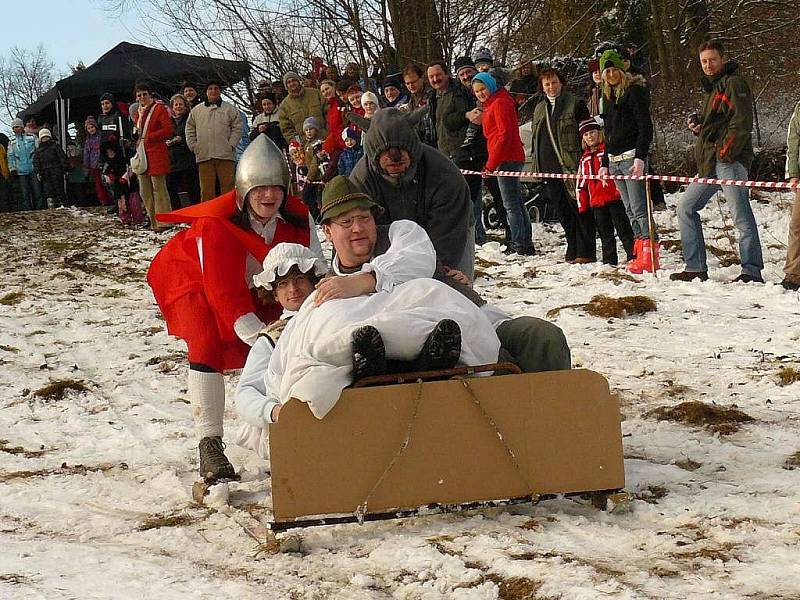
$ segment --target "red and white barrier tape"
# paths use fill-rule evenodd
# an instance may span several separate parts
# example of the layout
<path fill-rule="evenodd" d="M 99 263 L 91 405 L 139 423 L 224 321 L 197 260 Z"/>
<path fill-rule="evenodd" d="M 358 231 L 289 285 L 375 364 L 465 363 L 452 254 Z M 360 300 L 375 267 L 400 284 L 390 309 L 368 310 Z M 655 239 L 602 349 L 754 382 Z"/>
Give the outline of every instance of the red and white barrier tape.
<path fill-rule="evenodd" d="M 610 175 L 604 176 L 555 173 L 536 173 L 524 171 L 495 171 L 485 173 L 490 176 L 510 176 L 528 179 L 560 179 L 564 180 L 577 179 L 604 180 L 654 180 L 681 183 L 696 183 L 713 185 L 792 190 L 800 189 L 800 183 L 793 184 L 786 182 L 755 181 L 696 177 L 667 176 L 663 175 L 643 175 L 639 176 L 629 175 Z M 462 169 L 461 173 L 465 175 L 483 175 L 483 172 Z"/>

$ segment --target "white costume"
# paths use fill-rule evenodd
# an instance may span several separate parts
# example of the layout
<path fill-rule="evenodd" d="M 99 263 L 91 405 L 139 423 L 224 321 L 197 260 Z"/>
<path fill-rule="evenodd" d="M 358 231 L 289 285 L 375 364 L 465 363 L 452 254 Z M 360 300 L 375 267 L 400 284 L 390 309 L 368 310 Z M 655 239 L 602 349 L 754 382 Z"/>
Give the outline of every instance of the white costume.
<path fill-rule="evenodd" d="M 475 304 L 445 284 L 432 279 L 436 264 L 435 250 L 425 231 L 412 221 L 395 221 L 389 228 L 390 249 L 362 266 L 360 272 L 373 272 L 376 278 L 376 294 L 328 301 L 319 307 L 314 306 L 312 293 L 289 323 L 273 351 L 261 343 L 253 347 L 242 377 L 252 391 L 256 368 L 263 369 L 266 354 L 271 350 L 264 386 L 265 396 L 257 400 L 254 393 L 236 394 L 240 415 L 254 426 L 268 423 L 275 403 L 284 403 L 293 397 L 307 402 L 313 414 L 322 419 L 335 404 L 344 388 L 352 382 L 351 332 L 364 325 L 372 325 L 381 333 L 385 346 L 387 359 L 412 360 L 417 357 L 428 335 L 440 320 L 452 319 L 460 325 L 462 338 L 461 364 L 472 365 L 496 362 L 500 345 L 491 322 Z M 333 269 L 339 273 L 336 262 Z"/>

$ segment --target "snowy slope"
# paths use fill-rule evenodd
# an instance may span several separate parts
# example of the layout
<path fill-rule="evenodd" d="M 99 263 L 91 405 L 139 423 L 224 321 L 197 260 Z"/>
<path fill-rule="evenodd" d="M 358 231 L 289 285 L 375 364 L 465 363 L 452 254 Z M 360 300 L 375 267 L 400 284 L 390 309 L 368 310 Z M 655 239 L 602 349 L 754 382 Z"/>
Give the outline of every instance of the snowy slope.
<path fill-rule="evenodd" d="M 599 265 L 572 266 L 560 262 L 563 239 L 556 230 L 536 225 L 535 239 L 542 254 L 528 259 L 506 259 L 492 242 L 480 250 L 478 289 L 512 313 L 544 316 L 549 309 L 589 301 L 595 294 L 649 296 L 659 304 L 656 312 L 620 319 L 602 319 L 568 307 L 555 318 L 572 343 L 574 364 L 604 373 L 623 402 L 627 489 L 636 496 L 631 513 L 612 516 L 570 499 L 545 500 L 538 505 L 305 530 L 300 553 L 274 555 L 258 551 L 270 513 L 268 466 L 237 448 L 228 448 L 234 463 L 244 467 L 243 482 L 231 485 L 234 507 L 215 510 L 193 506 L 189 493 L 196 466 L 196 449 L 185 391 L 185 346 L 167 335 L 144 278 L 148 263 L 168 235 L 126 229 L 98 211 L 70 209 L 0 216 L 0 247 L 5 265 L 0 290 L 0 598 L 488 598 L 715 598 L 790 599 L 800 597 L 800 469 L 790 471 L 785 461 L 800 450 L 800 384 L 779 385 L 780 367 L 800 368 L 800 298 L 777 285 L 785 252 L 789 195 L 764 193 L 765 203 L 754 203 L 767 265 L 767 285 L 728 284 L 739 270 L 711 259 L 711 280 L 704 283 L 670 283 L 666 277 L 638 276 L 632 281 L 613 275 L 622 271 Z M 737 407 L 755 419 L 729 435 L 646 416 L 650 410 L 691 400 Z M 705 211 L 707 243 L 729 252 L 728 212 L 713 201 Z M 87 388 L 58 397 L 38 396 L 34 392 L 57 380 L 77 380 Z M 679 239 L 673 212 L 656 214 L 664 240 Z M 664 253 L 666 272 L 681 268 L 679 254 Z M 229 407 L 226 424 L 233 431 L 235 414 Z"/>

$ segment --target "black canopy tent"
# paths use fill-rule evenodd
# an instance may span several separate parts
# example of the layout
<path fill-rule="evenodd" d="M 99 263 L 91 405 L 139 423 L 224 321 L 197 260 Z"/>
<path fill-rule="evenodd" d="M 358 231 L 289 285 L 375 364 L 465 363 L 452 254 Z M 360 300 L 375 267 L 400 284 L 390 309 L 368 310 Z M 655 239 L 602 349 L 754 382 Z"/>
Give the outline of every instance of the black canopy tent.
<path fill-rule="evenodd" d="M 146 79 L 161 96 L 168 98 L 177 91 L 181 82 L 187 78 L 202 89 L 208 81 L 216 79 L 224 85 L 229 86 L 249 78 L 250 66 L 247 61 L 236 61 L 189 55 L 166 51 L 126 42 L 121 42 L 88 67 L 60 81 L 33 104 L 17 115 L 22 119 L 35 115 L 40 122 L 48 121 L 55 124 L 62 145 L 66 144 L 68 124 L 73 121 L 81 121 L 89 115 L 96 115 L 99 111 L 99 96 L 106 92 L 112 93 L 120 100 L 128 101 L 132 99 L 134 86 L 137 80 Z"/>

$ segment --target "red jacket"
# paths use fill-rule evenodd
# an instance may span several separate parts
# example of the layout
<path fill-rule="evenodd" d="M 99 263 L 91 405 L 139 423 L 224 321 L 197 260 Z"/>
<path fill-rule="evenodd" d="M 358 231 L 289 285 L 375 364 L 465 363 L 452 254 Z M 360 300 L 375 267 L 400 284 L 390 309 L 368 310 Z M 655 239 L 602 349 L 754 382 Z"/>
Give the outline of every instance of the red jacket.
<path fill-rule="evenodd" d="M 211 201 L 157 216 L 161 222 L 190 223 L 190 227 L 176 234 L 155 256 L 148 271 L 147 279 L 164 317 L 170 334 L 188 340 L 205 328 L 216 325 L 221 340 L 225 343 L 237 345 L 241 344 L 233 326 L 238 318 L 250 312 L 256 313 L 266 324 L 280 317 L 281 309 L 277 304 L 260 304 L 246 281 L 246 266 L 248 253 L 261 263 L 271 248 L 281 242 L 291 242 L 309 246 L 311 233 L 308 227 L 295 227 L 279 219 L 272 246 L 268 246 L 260 236 L 251 230 L 245 231 L 230 221 L 230 217 L 236 210 L 236 192 L 232 191 Z M 175 315 L 175 302 L 192 294 L 201 294 L 215 315 L 216 323 L 188 323 Z M 300 199 L 289 196 L 286 205 L 289 212 L 302 217 L 307 224 L 308 210 Z M 198 239 L 202 240 L 202 265 L 199 255 Z M 243 365 L 226 364 L 225 369 L 237 368 Z"/>
<path fill-rule="evenodd" d="M 329 133 L 323 146 L 324 151 L 331 155 L 337 150 L 344 150 L 346 146 L 341 138 L 344 127 L 341 105 L 336 97 L 328 101 L 328 106 L 326 115 L 327 127 Z"/>
<path fill-rule="evenodd" d="M 501 163 L 509 161 L 518 162 L 525 162 L 525 156 L 524 148 L 519 134 L 517 110 L 514 100 L 504 88 L 500 88 L 485 102 L 482 123 L 483 132 L 487 141 L 488 159 L 484 168 L 493 172 Z"/>
<path fill-rule="evenodd" d="M 145 174 L 151 176 L 166 175 L 170 173 L 170 162 L 166 140 L 174 136 L 174 127 L 173 122 L 165 105 L 154 101 L 148 110 L 143 114 L 136 113 L 134 122 L 141 136 L 149 112 L 153 110 L 153 114 L 148 125 L 146 134 L 143 139 L 147 160 L 148 168 Z"/>
<path fill-rule="evenodd" d="M 590 207 L 594 208 L 603 206 L 621 199 L 619 192 L 613 181 L 607 181 L 604 187 L 603 182 L 599 180 L 585 179 L 581 177 L 577 179 L 576 186 L 579 212 L 586 212 Z M 596 175 L 602 165 L 602 158 L 605 151 L 605 144 L 601 143 L 595 151 L 585 150 L 578 167 L 578 175 Z"/>

